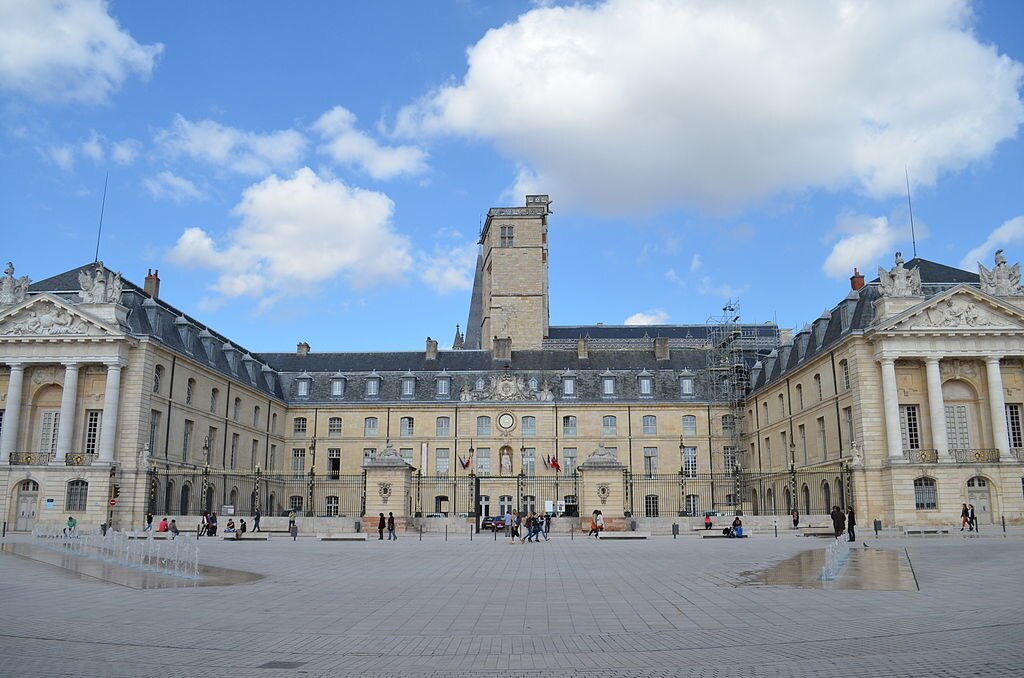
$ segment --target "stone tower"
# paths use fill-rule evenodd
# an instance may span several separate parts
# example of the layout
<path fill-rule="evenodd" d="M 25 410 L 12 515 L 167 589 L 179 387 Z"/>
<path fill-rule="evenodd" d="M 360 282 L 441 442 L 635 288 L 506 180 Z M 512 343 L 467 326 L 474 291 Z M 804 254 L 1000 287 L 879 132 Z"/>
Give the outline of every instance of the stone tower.
<path fill-rule="evenodd" d="M 539 349 L 549 330 L 547 217 L 550 201 L 548 195 L 527 195 L 525 207 L 490 208 L 480 235 L 481 252 L 478 260 L 465 342 L 467 348 L 491 349 L 494 337 L 511 337 L 513 350 Z"/>

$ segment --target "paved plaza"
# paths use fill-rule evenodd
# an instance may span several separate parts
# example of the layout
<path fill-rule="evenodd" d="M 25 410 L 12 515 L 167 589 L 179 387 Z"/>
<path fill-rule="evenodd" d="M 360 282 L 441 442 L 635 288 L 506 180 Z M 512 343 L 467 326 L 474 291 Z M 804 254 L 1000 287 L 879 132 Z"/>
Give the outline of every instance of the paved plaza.
<path fill-rule="evenodd" d="M 309 539 L 240 543 L 203 540 L 201 562 L 264 575 L 258 581 L 230 586 L 138 590 L 72 574 L 63 569 L 6 553 L 0 554 L 0 584 L 6 612 L 0 618 L 0 674 L 14 676 L 617 676 L 1024 676 L 1024 587 L 1020 574 L 1024 545 L 1022 536 L 867 539 L 872 548 L 892 550 L 903 561 L 906 547 L 920 590 L 853 590 L 755 584 L 750 574 L 825 545 L 824 541 L 788 535 L 738 540 L 657 537 L 646 541 L 603 541 L 555 534 L 549 543 L 510 546 L 503 540 L 404 536 L 399 542 L 333 543 Z"/>

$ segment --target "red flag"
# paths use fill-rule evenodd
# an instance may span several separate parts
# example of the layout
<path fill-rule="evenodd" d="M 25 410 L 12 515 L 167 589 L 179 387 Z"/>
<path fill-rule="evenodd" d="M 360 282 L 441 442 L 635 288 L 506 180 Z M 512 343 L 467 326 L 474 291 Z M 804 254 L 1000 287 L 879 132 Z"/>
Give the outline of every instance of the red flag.
<path fill-rule="evenodd" d="M 551 457 L 550 463 L 550 467 L 554 469 L 556 472 L 561 470 L 560 465 L 557 459 L 557 457 Z"/>

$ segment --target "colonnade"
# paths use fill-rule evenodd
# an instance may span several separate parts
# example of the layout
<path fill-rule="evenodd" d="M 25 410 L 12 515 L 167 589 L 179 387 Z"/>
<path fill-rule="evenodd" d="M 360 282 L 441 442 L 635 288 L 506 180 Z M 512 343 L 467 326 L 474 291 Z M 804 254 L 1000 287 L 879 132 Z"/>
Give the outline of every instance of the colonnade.
<path fill-rule="evenodd" d="M 0 437 L 0 463 L 9 463 L 12 453 L 18 452 L 18 443 L 21 426 L 22 403 L 26 362 L 7 362 L 10 371 L 2 433 Z M 122 361 L 104 361 L 107 369 L 97 460 L 101 463 L 113 463 L 120 395 L 121 372 L 124 366 Z M 73 451 L 74 425 L 76 417 L 79 368 L 82 363 L 71 361 L 63 361 L 64 379 L 57 433 L 55 462 L 64 463 L 65 456 Z"/>

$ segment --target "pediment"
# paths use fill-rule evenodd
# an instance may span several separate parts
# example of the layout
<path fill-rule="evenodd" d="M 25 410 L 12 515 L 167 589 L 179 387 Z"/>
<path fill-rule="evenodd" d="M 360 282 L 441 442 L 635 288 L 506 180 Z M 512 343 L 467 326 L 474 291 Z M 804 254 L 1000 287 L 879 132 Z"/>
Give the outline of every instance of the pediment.
<path fill-rule="evenodd" d="M 38 295 L 0 314 L 0 339 L 29 337 L 43 339 L 89 337 L 122 336 L 121 332 L 103 322 L 85 315 L 60 299 L 47 295 Z"/>
<path fill-rule="evenodd" d="M 970 332 L 991 331 L 1024 330 L 1024 313 L 1018 309 L 966 285 L 960 285 L 888 319 L 878 327 L 875 331 L 912 331 L 916 332 L 961 330 Z"/>

